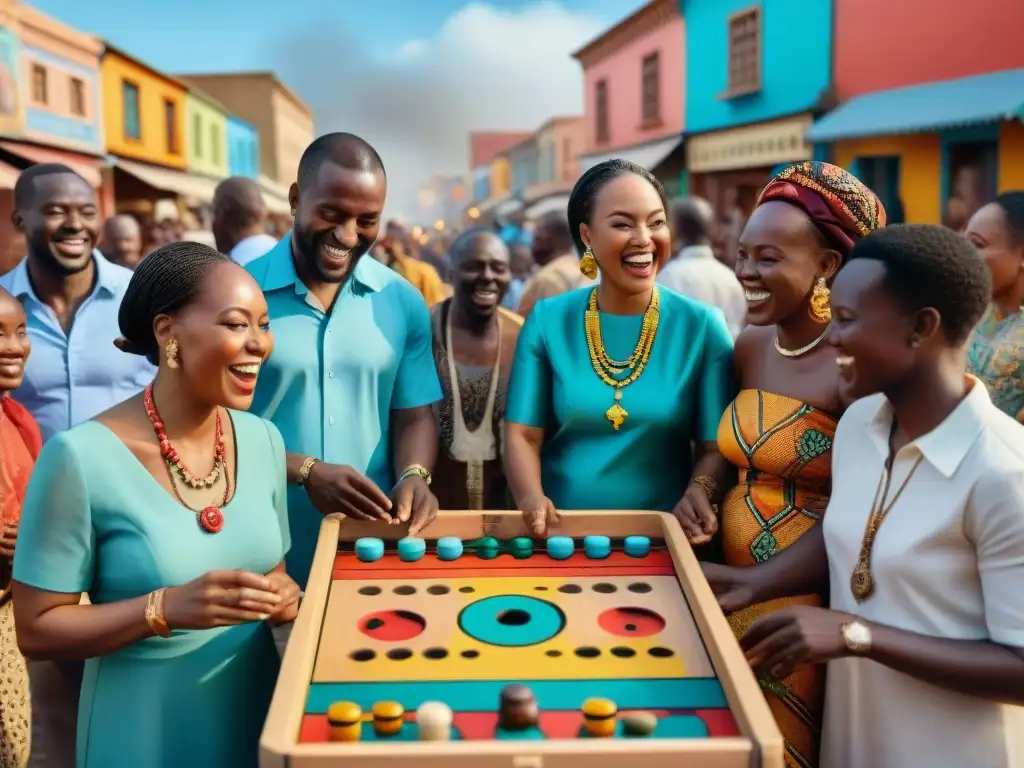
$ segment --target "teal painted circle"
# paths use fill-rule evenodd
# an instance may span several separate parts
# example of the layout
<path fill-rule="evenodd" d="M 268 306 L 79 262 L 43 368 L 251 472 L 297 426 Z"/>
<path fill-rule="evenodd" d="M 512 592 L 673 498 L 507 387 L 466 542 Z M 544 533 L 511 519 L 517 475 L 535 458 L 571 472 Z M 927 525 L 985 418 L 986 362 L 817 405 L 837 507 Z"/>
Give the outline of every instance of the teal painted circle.
<path fill-rule="evenodd" d="M 480 642 L 500 647 L 524 647 L 545 642 L 559 634 L 565 626 L 565 617 L 561 610 L 552 603 L 532 597 L 517 595 L 504 595 L 486 598 L 473 603 L 466 607 L 459 616 L 459 626 L 466 635 Z"/>

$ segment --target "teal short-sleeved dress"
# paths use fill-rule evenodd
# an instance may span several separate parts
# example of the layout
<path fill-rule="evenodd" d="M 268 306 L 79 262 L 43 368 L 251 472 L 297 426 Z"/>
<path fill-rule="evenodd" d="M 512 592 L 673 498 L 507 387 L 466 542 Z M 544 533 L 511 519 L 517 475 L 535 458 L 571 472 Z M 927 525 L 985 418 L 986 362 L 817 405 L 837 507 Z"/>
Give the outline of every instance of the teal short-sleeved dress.
<path fill-rule="evenodd" d="M 65 593 L 87 592 L 95 605 L 143 596 L 158 588 L 182 585 L 212 570 L 243 569 L 264 574 L 279 565 L 290 543 L 287 520 L 284 442 L 274 425 L 250 414 L 231 411 L 237 450 L 235 495 L 224 509 L 224 528 L 214 535 L 202 531 L 194 514 L 176 502 L 111 430 L 96 421 L 87 422 L 52 437 L 41 452 L 26 494 L 14 567 L 15 580 L 42 590 Z M 269 625 L 261 622 L 206 630 L 175 630 L 169 639 L 153 637 L 104 656 L 87 660 L 80 701 L 76 763 L 79 768 L 248 768 L 257 766 L 259 738 L 279 670 L 279 659 Z"/>
<path fill-rule="evenodd" d="M 526 321 L 519 336 L 507 398 L 506 421 L 546 429 L 541 458 L 543 490 L 558 509 L 641 509 L 671 511 L 687 489 L 692 469 L 691 441 L 715 442 L 720 419 L 735 393 L 732 339 L 721 312 L 660 286 L 660 321 L 648 363 L 641 377 L 623 389 L 621 404 L 629 415 L 617 432 L 604 414 L 613 403 L 614 392 L 592 369 L 583 323 L 591 288 L 577 290 L 539 302 Z M 622 360 L 632 354 L 639 338 L 643 315 L 624 316 L 601 313 L 601 332 L 609 357 Z"/>

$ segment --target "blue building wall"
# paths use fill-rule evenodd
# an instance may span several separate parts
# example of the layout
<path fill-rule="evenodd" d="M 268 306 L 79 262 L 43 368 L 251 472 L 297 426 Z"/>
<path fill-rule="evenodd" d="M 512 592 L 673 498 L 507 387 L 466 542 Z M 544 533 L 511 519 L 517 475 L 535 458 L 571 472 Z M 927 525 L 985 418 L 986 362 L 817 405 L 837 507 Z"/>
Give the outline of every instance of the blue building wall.
<path fill-rule="evenodd" d="M 254 126 L 231 115 L 227 116 L 228 157 L 229 171 L 230 176 L 239 176 L 257 179 L 260 173 L 259 156 L 260 150 L 259 135 Z"/>
<path fill-rule="evenodd" d="M 473 201 L 482 201 L 490 198 L 490 186 L 491 182 L 490 175 L 490 164 L 473 169 Z"/>
<path fill-rule="evenodd" d="M 732 14 L 752 8 L 756 4 L 750 0 L 679 0 L 686 27 L 686 133 L 694 133 L 753 123 L 795 114 L 813 108 L 829 85 L 831 69 L 832 0 L 764 0 L 760 1 L 762 20 L 762 89 L 755 94 L 724 99 L 728 84 L 728 20 Z"/>
<path fill-rule="evenodd" d="M 538 152 L 535 146 L 530 145 L 510 152 L 509 157 L 512 175 L 512 191 L 517 194 L 521 194 L 527 186 L 534 184 L 538 181 Z"/>
<path fill-rule="evenodd" d="M 61 115 L 47 110 L 31 107 L 25 108 L 25 131 L 51 137 L 88 145 L 82 148 L 102 154 L 104 147 L 101 129 L 102 111 L 98 64 L 94 67 L 89 67 L 33 46 L 23 45 L 23 50 L 30 54 L 33 59 L 49 67 L 49 71 L 55 73 L 62 72 L 80 79 L 87 84 L 87 89 L 93 100 L 90 120 Z M 30 87 L 28 78 L 24 78 L 25 88 Z"/>

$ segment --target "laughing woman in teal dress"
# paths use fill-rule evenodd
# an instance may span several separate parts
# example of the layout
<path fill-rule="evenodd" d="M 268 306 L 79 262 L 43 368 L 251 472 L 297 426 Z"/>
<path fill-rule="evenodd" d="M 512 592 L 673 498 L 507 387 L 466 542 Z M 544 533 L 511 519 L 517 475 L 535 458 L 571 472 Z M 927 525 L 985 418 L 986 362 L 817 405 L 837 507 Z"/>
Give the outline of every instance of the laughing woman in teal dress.
<path fill-rule="evenodd" d="M 993 285 L 992 305 L 973 333 L 968 349 L 968 371 L 985 382 L 993 401 L 1002 411 L 1024 424 L 1024 371 L 1021 364 L 1024 351 L 1024 190 L 1001 194 L 995 201 L 978 209 L 967 225 L 965 235 L 979 251 L 991 273 Z"/>
<path fill-rule="evenodd" d="M 14 569 L 14 600 L 19 646 L 32 660 L 87 660 L 80 702 L 76 762 L 78 768 L 256 768 L 259 739 L 280 664 L 268 623 L 294 620 L 300 591 L 282 567 L 288 545 L 284 446 L 276 427 L 247 413 L 259 368 L 272 349 L 265 299 L 248 273 L 215 251 L 195 243 L 176 243 L 154 251 L 136 269 L 119 311 L 123 350 L 146 356 L 159 367 L 154 383 L 143 393 L 48 441 L 39 457 L 25 497 Z M 79 604 L 84 591 L 92 604 Z"/>
<path fill-rule="evenodd" d="M 590 278 L 602 277 L 596 287 L 577 290 L 539 302 L 520 332 L 508 393 L 506 413 L 507 476 L 518 506 L 536 535 L 543 535 L 559 510 L 610 509 L 677 511 L 703 495 L 686 492 L 689 486 L 724 482 L 704 470 L 720 464 L 714 461 L 718 421 L 735 393 L 731 336 L 720 312 L 654 284 L 658 266 L 668 260 L 671 243 L 665 194 L 657 180 L 643 168 L 619 159 L 593 166 L 578 180 L 568 203 L 568 219 L 581 256 L 581 271 Z M 697 510 L 709 531 L 714 528 L 709 507 Z"/>

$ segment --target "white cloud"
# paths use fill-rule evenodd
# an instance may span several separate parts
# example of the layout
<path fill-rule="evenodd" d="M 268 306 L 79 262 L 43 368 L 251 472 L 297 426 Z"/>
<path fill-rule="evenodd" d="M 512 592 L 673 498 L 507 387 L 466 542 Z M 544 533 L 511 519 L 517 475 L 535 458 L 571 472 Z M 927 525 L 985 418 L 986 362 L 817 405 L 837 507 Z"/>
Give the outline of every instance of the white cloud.
<path fill-rule="evenodd" d="M 594 16 L 571 12 L 553 2 L 542 2 L 513 13 L 482 4 L 469 4 L 449 18 L 434 37 L 409 41 L 387 52 L 388 41 L 377 35 L 373 41 L 374 55 L 368 55 L 364 46 L 350 36 L 325 35 L 322 28 L 285 41 L 279 51 L 277 69 L 287 82 L 294 84 L 314 109 L 319 131 L 347 130 L 365 136 L 381 153 L 390 175 L 388 214 L 415 220 L 418 187 L 432 174 L 468 172 L 468 133 L 473 130 L 534 130 L 551 115 L 576 114 L 582 110 L 582 71 L 570 54 L 600 32 L 605 24 Z"/>

